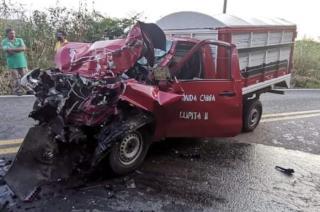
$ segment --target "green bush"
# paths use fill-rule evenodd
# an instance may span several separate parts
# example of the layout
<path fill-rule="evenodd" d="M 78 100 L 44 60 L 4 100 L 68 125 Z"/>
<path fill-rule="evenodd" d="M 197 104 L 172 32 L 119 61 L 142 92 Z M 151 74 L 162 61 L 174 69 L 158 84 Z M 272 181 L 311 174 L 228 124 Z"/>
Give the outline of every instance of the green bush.
<path fill-rule="evenodd" d="M 320 88 L 320 43 L 309 39 L 297 40 L 295 44 L 294 55 L 294 76 L 293 80 L 296 87 L 309 88 Z"/>
<path fill-rule="evenodd" d="M 10 83 L 10 73 L 6 71 L 1 71 L 2 70 L 4 70 L 4 67 L 2 66 L 0 66 L 0 92 L 1 95 L 11 94 Z"/>

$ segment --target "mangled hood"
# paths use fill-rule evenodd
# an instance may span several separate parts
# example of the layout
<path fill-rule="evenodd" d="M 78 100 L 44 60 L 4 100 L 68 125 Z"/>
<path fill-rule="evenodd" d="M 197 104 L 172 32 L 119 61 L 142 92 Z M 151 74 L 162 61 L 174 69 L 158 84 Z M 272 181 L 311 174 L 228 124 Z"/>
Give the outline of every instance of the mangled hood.
<path fill-rule="evenodd" d="M 36 101 L 29 116 L 37 121 L 37 125 L 31 128 L 23 142 L 14 162 L 5 177 L 6 182 L 20 199 L 30 201 L 39 190 L 39 187 L 49 182 L 55 182 L 62 179 L 66 179 L 73 174 L 90 172 L 109 154 L 112 147 L 120 139 L 123 134 L 155 122 L 155 110 L 160 107 L 166 107 L 181 100 L 181 95 L 171 91 L 161 91 L 156 83 L 156 79 L 152 77 L 152 73 L 169 70 L 162 67 L 156 71 L 154 66 L 155 60 L 154 49 L 166 50 L 166 41 L 165 36 L 161 29 L 154 24 L 146 24 L 139 22 L 133 26 L 126 39 L 99 41 L 92 44 L 84 43 L 70 43 L 59 49 L 55 57 L 56 68 L 43 70 L 39 69 L 34 70 L 25 75 L 21 81 L 25 85 L 31 87 L 35 92 Z M 142 57 L 148 62 L 143 64 L 136 62 Z"/>
<path fill-rule="evenodd" d="M 143 56 L 147 59 L 148 63 L 151 67 L 154 65 L 154 48 L 165 50 L 166 42 L 165 35 L 161 29 L 155 24 L 148 24 L 140 22 L 137 22 L 132 28 L 125 39 L 121 39 L 100 41 L 91 44 L 87 43 L 78 43 L 72 42 L 59 49 L 55 57 L 56 66 L 63 72 L 67 74 L 78 74 L 85 77 L 100 79 L 106 77 L 114 76 L 125 72 L 129 69 L 134 66 L 137 61 Z"/>

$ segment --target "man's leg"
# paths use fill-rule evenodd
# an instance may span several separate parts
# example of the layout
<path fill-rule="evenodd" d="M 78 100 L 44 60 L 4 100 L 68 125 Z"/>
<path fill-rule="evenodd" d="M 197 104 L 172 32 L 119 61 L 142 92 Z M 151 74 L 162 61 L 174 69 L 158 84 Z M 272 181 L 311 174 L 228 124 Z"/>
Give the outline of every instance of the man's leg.
<path fill-rule="evenodd" d="M 11 73 L 11 84 L 12 94 L 21 94 L 18 92 L 22 92 L 18 90 L 21 90 L 20 81 L 19 73 L 18 70 L 14 69 L 12 69 L 8 71 L 12 72 Z"/>
<path fill-rule="evenodd" d="M 24 68 L 19 68 L 17 69 L 20 79 L 23 77 L 26 72 L 26 69 Z"/>

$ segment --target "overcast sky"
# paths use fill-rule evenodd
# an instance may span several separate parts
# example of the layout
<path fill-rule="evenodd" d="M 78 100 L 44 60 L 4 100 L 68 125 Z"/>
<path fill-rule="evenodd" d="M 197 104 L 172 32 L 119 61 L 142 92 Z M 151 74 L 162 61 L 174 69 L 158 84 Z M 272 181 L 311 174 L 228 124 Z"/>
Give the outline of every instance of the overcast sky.
<path fill-rule="evenodd" d="M 291 22 L 296 23 L 298 27 L 298 35 L 300 38 L 304 36 L 316 38 L 320 38 L 320 0 L 228 0 L 227 13 L 241 17 L 241 16 L 254 17 L 278 17 L 286 19 Z M 135 13 L 141 13 L 147 18 L 146 21 L 153 22 L 166 15 L 174 12 L 183 11 L 196 11 L 211 15 L 217 14 L 222 12 L 223 0 L 138 0 L 116 0 L 112 1 L 108 0 L 88 0 L 87 2 L 89 7 L 101 12 L 105 15 L 122 18 Z M 42 9 L 57 5 L 57 0 L 11 0 L 13 1 L 23 3 L 29 10 Z M 79 1 L 69 0 L 60 0 L 58 4 L 63 6 L 75 8 L 79 8 Z"/>

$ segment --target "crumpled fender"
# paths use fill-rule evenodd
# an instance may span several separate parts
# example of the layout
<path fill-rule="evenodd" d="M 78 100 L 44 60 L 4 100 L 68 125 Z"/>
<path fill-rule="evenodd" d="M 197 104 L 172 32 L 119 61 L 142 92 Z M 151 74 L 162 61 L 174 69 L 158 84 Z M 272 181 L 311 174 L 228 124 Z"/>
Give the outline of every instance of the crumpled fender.
<path fill-rule="evenodd" d="M 182 96 L 183 95 L 179 94 L 168 92 L 161 91 L 157 86 L 154 86 L 142 84 L 134 80 L 130 80 L 125 83 L 126 87 L 124 93 L 119 98 L 130 103 L 138 107 L 147 111 L 154 112 L 156 106 L 168 106 L 181 100 Z"/>

